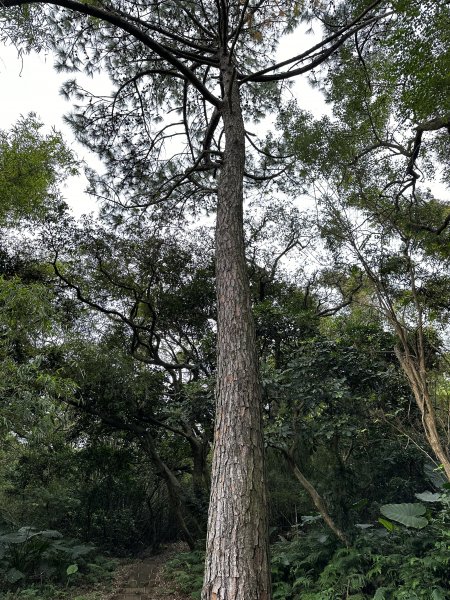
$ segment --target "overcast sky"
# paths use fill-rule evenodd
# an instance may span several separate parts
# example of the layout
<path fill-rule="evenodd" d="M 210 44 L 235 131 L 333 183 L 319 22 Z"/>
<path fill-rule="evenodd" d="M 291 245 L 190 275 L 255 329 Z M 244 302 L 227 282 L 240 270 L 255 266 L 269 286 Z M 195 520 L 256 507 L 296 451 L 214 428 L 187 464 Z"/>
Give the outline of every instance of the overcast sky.
<path fill-rule="evenodd" d="M 25 116 L 31 112 L 35 112 L 44 125 L 46 131 L 50 131 L 53 127 L 62 133 L 66 142 L 75 152 L 78 157 L 84 159 L 95 168 L 99 168 L 100 164 L 96 157 L 75 142 L 74 137 L 70 129 L 63 121 L 63 115 L 70 111 L 70 103 L 62 98 L 59 93 L 62 83 L 68 78 L 67 74 L 58 74 L 53 68 L 52 56 L 38 55 L 34 53 L 20 59 L 15 48 L 0 46 L 0 129 L 9 129 L 21 116 Z M 93 201 L 84 191 L 87 185 L 87 179 L 82 174 L 78 177 L 72 177 L 67 180 L 63 193 L 65 197 L 69 202 L 76 216 L 93 210 Z M 105 78 L 105 84 L 109 81 Z"/>

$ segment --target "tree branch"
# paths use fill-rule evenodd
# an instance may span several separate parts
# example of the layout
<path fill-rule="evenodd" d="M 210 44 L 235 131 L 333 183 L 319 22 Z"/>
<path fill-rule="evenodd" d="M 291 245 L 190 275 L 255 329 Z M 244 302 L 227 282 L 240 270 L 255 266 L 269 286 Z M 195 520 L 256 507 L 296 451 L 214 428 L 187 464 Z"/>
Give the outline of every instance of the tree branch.
<path fill-rule="evenodd" d="M 174 56 L 174 54 L 161 44 L 152 38 L 135 25 L 129 22 L 118 14 L 94 5 L 84 3 L 74 0 L 0 0 L 0 7 L 7 8 L 29 4 L 48 4 L 61 7 L 82 14 L 94 17 L 112 25 L 128 33 L 162 58 L 171 64 L 192 83 L 193 86 L 201 93 L 203 97 L 213 105 L 217 107 L 221 106 L 220 99 L 213 95 L 189 68 Z"/>
<path fill-rule="evenodd" d="M 380 20 L 392 13 L 386 13 L 363 20 L 365 16 L 380 4 L 384 0 L 376 0 L 346 26 L 337 31 L 306 51 L 300 54 L 254 73 L 246 76 L 240 74 L 239 78 L 241 84 L 249 81 L 254 82 L 273 81 L 277 81 L 289 78 L 306 72 L 314 68 L 323 62 L 327 58 L 351 36 L 361 29 L 372 23 Z M 319 49 L 320 51 L 316 59 L 311 61 L 309 64 L 294 70 L 270 75 L 266 74 L 288 65 L 306 60 L 315 54 Z M 333 41 L 337 40 L 331 47 L 327 49 L 322 48 Z"/>
<path fill-rule="evenodd" d="M 446 115 L 443 117 L 438 117 L 429 121 L 419 124 L 416 128 L 416 134 L 414 140 L 410 159 L 407 168 L 407 174 L 412 176 L 414 180 L 418 179 L 419 177 L 415 170 L 415 164 L 421 149 L 422 139 L 423 133 L 429 131 L 436 131 L 443 128 L 447 128 L 450 134 L 450 115 Z"/>

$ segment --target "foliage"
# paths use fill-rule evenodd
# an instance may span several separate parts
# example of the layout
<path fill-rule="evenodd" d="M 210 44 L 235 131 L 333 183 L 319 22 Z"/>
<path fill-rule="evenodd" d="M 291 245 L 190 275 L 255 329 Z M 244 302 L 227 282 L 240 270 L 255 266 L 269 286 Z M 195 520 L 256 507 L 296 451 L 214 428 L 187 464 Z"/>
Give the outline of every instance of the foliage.
<path fill-rule="evenodd" d="M 428 526 L 428 521 L 424 516 L 426 512 L 426 508 L 423 504 L 415 503 L 411 504 L 389 504 L 381 506 L 380 510 L 382 514 L 390 519 L 412 528 L 419 529 Z"/>
<path fill-rule="evenodd" d="M 201 550 L 187 553 L 181 553 L 169 561 L 166 566 L 166 571 L 170 577 L 174 580 L 181 591 L 190 594 L 190 597 L 196 600 L 200 599 L 203 581 L 205 552 Z"/>
<path fill-rule="evenodd" d="M 67 176 L 76 174 L 76 164 L 72 153 L 64 143 L 60 134 L 53 132 L 48 135 L 42 135 L 41 131 L 42 125 L 32 113 L 27 118 L 23 118 L 9 131 L 0 131 L 0 226 L 15 224 L 22 219 L 41 219 L 53 209 L 63 206 L 59 192 L 59 185 Z"/>
<path fill-rule="evenodd" d="M 450 540 L 448 513 L 448 501 L 444 496 L 440 508 L 428 514 L 430 522 L 411 525 L 411 521 L 405 516 L 410 508 L 421 505 L 407 504 L 381 507 L 383 514 L 395 515 L 396 521 L 406 521 L 407 528 L 396 527 L 389 530 L 377 528 L 372 525 L 360 525 L 360 532 L 350 548 L 340 548 L 330 543 L 328 536 L 314 532 L 300 536 L 289 542 L 279 542 L 273 546 L 273 566 L 274 586 L 279 598 L 293 600 L 313 600 L 342 598 L 406 600 L 412 598 L 417 599 L 448 598 L 448 572 Z M 425 506 L 413 512 L 424 514 Z"/>
<path fill-rule="evenodd" d="M 390 426 L 412 417 L 408 390 L 403 382 L 392 351 L 392 336 L 382 328 L 376 314 L 356 307 L 348 314 L 324 320 L 310 339 L 305 336 L 291 348 L 286 368 L 277 370 L 266 366 L 263 372 L 267 400 L 271 402 L 266 425 L 266 439 L 270 449 L 269 458 L 272 525 L 292 524 L 296 521 L 295 512 L 305 514 L 311 510 L 311 505 L 302 490 L 293 488 L 289 471 L 274 458 L 273 452 L 280 448 L 291 451 L 300 468 L 326 499 L 331 513 L 344 528 L 350 529 L 357 513 L 352 507 L 365 497 L 366 501 L 359 515 L 373 516 L 378 513 L 378 502 L 405 500 L 425 481 L 420 466 L 422 462 L 415 448 L 403 449 L 396 429 Z M 278 504 L 284 493 L 291 495 L 283 499 L 283 506 Z"/>
<path fill-rule="evenodd" d="M 61 533 L 55 530 L 37 530 L 31 527 L 21 527 L 18 531 L 0 534 L 0 571 L 5 589 L 12 587 L 23 586 L 38 582 L 42 585 L 51 581 L 71 583 L 81 579 L 92 583 L 98 578 L 104 578 L 108 572 L 114 568 L 114 563 L 101 558 L 92 544 L 82 544 L 75 540 L 64 538 Z"/>
<path fill-rule="evenodd" d="M 440 500 L 427 496 L 434 509 L 426 513 L 430 523 L 425 526 L 421 523 L 419 528 L 412 528 L 407 518 L 406 528 L 399 525 L 389 530 L 371 523 L 359 525 L 359 532 L 349 548 L 342 547 L 333 536 L 317 525 L 317 520 L 308 517 L 304 519 L 305 528 L 301 531 L 295 529 L 291 540 L 284 539 L 276 542 L 271 546 L 273 590 L 274 598 L 280 600 L 337 600 L 343 598 L 355 600 L 429 600 L 449 598 L 448 573 L 450 559 L 449 496 L 445 493 L 440 495 Z M 167 571 L 185 593 L 191 593 L 193 598 L 199 598 L 202 583 L 201 578 L 204 556 L 203 552 L 197 551 L 178 555 L 167 564 Z M 401 519 L 414 504 L 395 505 L 395 514 Z M 381 506 L 382 512 L 393 512 Z"/>
<path fill-rule="evenodd" d="M 435 440 L 448 440 L 449 385 L 445 337 L 449 319 L 449 205 L 426 188 L 448 156 L 449 40 L 448 2 L 400 2 L 380 3 L 368 15 L 369 26 L 338 33 L 367 3 L 262 2 L 254 12 L 248 2 L 231 2 L 218 20 L 236 33 L 226 63 L 235 62 L 246 126 L 247 263 L 262 366 L 272 528 L 274 594 L 280 600 L 435 600 L 448 597 L 449 528 L 445 493 L 422 492 L 412 504 L 413 493 L 424 480 L 421 456 L 427 448 L 420 403 L 427 391 L 437 422 Z M 218 80 L 220 45 L 214 22 L 226 3 L 169 2 L 123 3 L 119 12 L 95 1 L 78 4 L 89 17 L 25 7 L 9 13 L 3 2 L 1 33 L 27 48 L 45 43 L 57 52 L 58 68 L 66 71 L 107 72 L 115 88 L 113 97 L 94 96 L 73 80 L 64 85 L 64 94 L 78 103 L 69 119 L 80 140 L 100 154 L 107 167 L 103 177 L 90 172 L 92 191 L 104 200 L 100 219 L 76 223 L 66 216 L 58 185 L 75 170 L 73 157 L 57 134 L 43 135 L 35 117 L 21 120 L 10 132 L 0 133 L 0 225 L 11 227 L 26 220 L 35 226 L 31 236 L 45 243 L 28 262 L 11 248 L 0 248 L 0 508 L 9 530 L 27 522 L 34 526 L 3 535 L 2 571 L 10 587 L 37 581 L 45 571 L 60 581 L 94 580 L 103 566 L 88 562 L 82 551 L 92 540 L 118 552 L 132 552 L 180 535 L 172 520 L 175 513 L 202 537 L 208 493 L 216 363 L 217 301 L 214 296 L 213 235 L 196 221 L 216 209 L 217 172 L 222 166 L 225 138 L 219 116 L 231 87 Z M 316 120 L 287 97 L 273 65 L 264 70 L 281 34 L 317 17 L 339 43 L 333 56 L 320 46 L 291 63 L 286 76 L 317 58 L 329 58 L 327 69 L 311 75 L 333 105 L 333 116 Z M 310 478 L 352 543 L 343 549 L 311 510 L 311 500 L 293 478 L 286 455 Z M 202 553 L 189 553 L 169 566 L 178 583 L 198 597 L 203 571 Z M 280 192 L 290 196 L 306 192 L 318 199 L 317 218 L 305 217 L 289 202 L 270 198 Z M 395 357 L 407 358 L 422 378 L 422 389 L 407 389 Z M 249 128 L 268 114 L 278 114 L 277 128 L 261 140 Z M 97 18 L 101 9 L 122 26 L 121 37 Z M 84 540 L 80 546 L 54 537 L 53 528 Z M 18 596 L 38 597 L 38 587 L 27 587 Z M 186 144 L 171 148 L 170 138 L 186 135 Z M 307 266 L 288 268 L 289 254 Z M 308 250 L 322 267 L 313 273 Z M 420 400 L 411 405 L 411 390 Z"/>
<path fill-rule="evenodd" d="M 336 543 L 326 534 L 313 531 L 306 535 L 300 535 L 293 540 L 277 542 L 272 547 L 273 598 L 280 600 L 337 600 L 343 598 L 355 600 L 431 600 L 448 598 L 448 573 L 450 541 L 450 531 L 434 527 L 426 532 L 397 531 L 390 533 L 382 529 L 366 529 L 355 540 L 351 548 L 336 547 Z M 190 553 L 180 555 L 168 563 L 168 573 L 185 592 L 191 593 L 193 598 L 199 598 L 202 583 L 203 553 Z"/>

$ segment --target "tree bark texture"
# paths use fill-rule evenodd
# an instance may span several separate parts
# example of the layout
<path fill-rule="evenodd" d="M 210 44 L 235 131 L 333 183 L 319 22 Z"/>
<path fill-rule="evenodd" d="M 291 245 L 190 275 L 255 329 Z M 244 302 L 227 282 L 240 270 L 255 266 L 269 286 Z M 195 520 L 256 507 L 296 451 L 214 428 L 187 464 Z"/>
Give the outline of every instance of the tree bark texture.
<path fill-rule="evenodd" d="M 218 346 L 215 432 L 204 586 L 201 600 L 271 600 L 270 581 L 267 510 L 262 423 L 262 396 L 258 373 L 258 364 L 244 247 L 243 216 L 243 183 L 245 159 L 245 135 L 238 86 L 226 56 L 222 64 L 222 82 L 225 100 L 222 115 L 225 137 L 225 149 L 219 181 L 216 234 L 216 271 L 218 314 Z"/>

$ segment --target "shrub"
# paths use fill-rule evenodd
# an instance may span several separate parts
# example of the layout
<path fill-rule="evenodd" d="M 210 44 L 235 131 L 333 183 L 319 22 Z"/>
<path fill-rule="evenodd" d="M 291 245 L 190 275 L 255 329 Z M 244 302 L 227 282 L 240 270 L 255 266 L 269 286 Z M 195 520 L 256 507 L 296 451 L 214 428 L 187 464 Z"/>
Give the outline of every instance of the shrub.
<path fill-rule="evenodd" d="M 203 581 L 205 552 L 199 550 L 191 552 L 179 554 L 167 563 L 166 568 L 168 574 L 175 582 L 181 591 L 185 593 L 189 593 L 194 600 L 200 600 Z"/>
<path fill-rule="evenodd" d="M 437 507 L 426 511 L 426 525 L 422 505 L 412 504 L 385 505 L 381 509 L 400 525 L 381 519 L 385 523 L 361 525 L 351 547 L 343 547 L 321 529 L 298 533 L 292 540 L 284 540 L 273 544 L 271 549 L 272 559 L 273 600 L 450 600 L 449 570 L 450 562 L 450 535 L 448 499 L 444 493 L 439 499 L 437 494 L 421 493 L 418 498 Z M 204 555 L 201 551 L 177 555 L 167 566 L 169 574 L 185 593 L 190 593 L 193 599 L 200 598 L 203 573 Z"/>
<path fill-rule="evenodd" d="M 82 578 L 86 579 L 92 583 L 105 578 L 110 571 L 114 569 L 116 563 L 97 556 L 95 547 L 90 544 L 81 544 L 75 540 L 63 538 L 62 534 L 54 530 L 43 530 L 39 531 L 31 527 L 22 527 L 18 531 L 0 535 L 0 578 L 3 582 L 4 589 L 18 588 L 20 586 L 36 583 L 41 584 L 53 581 L 66 584 L 78 581 Z M 31 588 L 23 591 L 24 597 L 34 598 L 35 590 Z"/>

